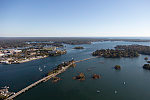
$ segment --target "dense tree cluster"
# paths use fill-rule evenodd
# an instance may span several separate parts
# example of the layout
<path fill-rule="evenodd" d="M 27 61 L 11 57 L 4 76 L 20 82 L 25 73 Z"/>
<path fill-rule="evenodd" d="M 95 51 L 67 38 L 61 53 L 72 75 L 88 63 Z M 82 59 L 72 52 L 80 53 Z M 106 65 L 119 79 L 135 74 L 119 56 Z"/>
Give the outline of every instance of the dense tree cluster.
<path fill-rule="evenodd" d="M 101 76 L 97 74 L 93 74 L 92 77 L 93 79 L 97 79 L 101 78 Z"/>
<path fill-rule="evenodd" d="M 127 50 L 130 51 L 128 50 L 132 51 L 137 52 L 141 54 L 143 54 L 150 55 L 150 46 L 136 45 L 119 45 L 115 47 L 115 48 L 119 50 L 120 49 Z"/>
<path fill-rule="evenodd" d="M 75 38 L 71 37 L 64 37 L 60 38 L 56 37 L 17 37 L 19 38 L 15 37 L 3 38 L 5 37 L 1 38 L 0 39 L 0 48 L 2 49 L 11 48 L 24 47 L 33 46 L 48 45 L 59 46 L 57 47 L 63 46 L 63 43 L 68 44 L 74 45 L 81 44 L 91 44 L 91 42 L 104 41 L 122 41 L 137 42 L 150 42 L 150 40 L 133 39 L 115 39 L 99 38 L 89 38 L 73 37 Z M 30 44 L 27 43 L 31 42 L 30 43 Z"/>
<path fill-rule="evenodd" d="M 150 64 L 144 64 L 143 68 L 149 70 L 150 70 Z"/>
<path fill-rule="evenodd" d="M 72 49 L 84 49 L 84 47 L 78 46 L 79 47 L 75 47 Z"/>
<path fill-rule="evenodd" d="M 52 71 L 51 71 L 46 75 L 52 75 L 50 74 L 56 73 L 60 70 L 62 70 L 62 68 L 67 66 L 71 64 L 73 65 L 74 60 L 71 60 L 67 62 L 64 62 L 55 67 Z"/>
<path fill-rule="evenodd" d="M 135 51 L 125 50 L 121 50 L 107 49 L 100 49 L 102 50 L 97 50 L 91 54 L 94 56 L 99 56 L 107 58 L 114 58 L 127 57 L 137 57 L 140 55 Z"/>
<path fill-rule="evenodd" d="M 80 73 L 80 74 L 72 78 L 75 80 L 81 80 L 79 81 L 85 80 L 85 76 L 84 73 Z"/>
<path fill-rule="evenodd" d="M 119 65 L 115 65 L 115 67 L 113 67 L 117 70 L 120 70 L 121 68 L 121 66 Z"/>

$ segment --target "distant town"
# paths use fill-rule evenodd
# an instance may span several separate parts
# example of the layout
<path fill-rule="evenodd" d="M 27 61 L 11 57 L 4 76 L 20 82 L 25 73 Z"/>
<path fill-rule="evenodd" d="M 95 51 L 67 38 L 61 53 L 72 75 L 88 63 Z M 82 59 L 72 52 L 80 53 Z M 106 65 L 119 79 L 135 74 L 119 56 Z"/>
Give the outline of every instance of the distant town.
<path fill-rule="evenodd" d="M 1 49 L 0 52 L 0 63 L 3 64 L 17 64 L 27 62 L 33 60 L 44 58 L 50 56 L 56 56 L 66 54 L 67 52 L 66 50 L 55 46 L 41 46 L 43 47 L 39 46 L 41 47 L 25 47 L 21 48 L 9 49 Z"/>

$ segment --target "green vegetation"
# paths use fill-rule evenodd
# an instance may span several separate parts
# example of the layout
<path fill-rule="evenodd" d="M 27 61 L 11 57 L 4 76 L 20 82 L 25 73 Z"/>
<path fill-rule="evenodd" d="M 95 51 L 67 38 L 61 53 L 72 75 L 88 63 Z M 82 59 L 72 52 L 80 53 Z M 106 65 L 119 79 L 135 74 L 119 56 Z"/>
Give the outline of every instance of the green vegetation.
<path fill-rule="evenodd" d="M 50 56 L 57 56 L 62 55 L 67 53 L 67 51 L 65 50 L 57 50 L 56 47 L 41 47 L 37 48 L 29 47 L 31 48 L 20 49 L 16 49 L 4 50 L 0 50 L 1 53 L 6 54 L 3 56 L 1 56 L 1 60 L 0 62 L 7 62 L 9 64 L 16 64 L 25 62 L 33 60 L 42 58 Z M 15 52 L 15 51 L 19 51 L 20 52 Z M 8 52 L 10 53 L 7 53 Z"/>
<path fill-rule="evenodd" d="M 52 71 L 48 72 L 48 74 L 47 75 L 51 75 L 51 74 L 58 73 L 58 71 L 62 70 L 63 69 L 63 66 L 64 68 L 69 65 L 69 64 L 71 67 L 74 63 L 73 63 L 74 62 L 74 60 L 71 60 L 72 61 L 64 62 L 55 67 Z M 70 65 L 71 64 L 71 65 Z"/>
<path fill-rule="evenodd" d="M 115 47 L 116 49 L 121 50 L 119 49 L 123 50 L 121 49 L 135 52 L 138 52 L 140 54 L 150 55 L 150 46 L 136 45 L 119 45 Z"/>
<path fill-rule="evenodd" d="M 85 80 L 85 76 L 84 73 L 81 73 L 77 76 L 73 77 L 73 79 L 83 81 L 81 80 Z"/>
<path fill-rule="evenodd" d="M 150 61 L 147 61 L 147 63 L 150 63 Z"/>
<path fill-rule="evenodd" d="M 120 70 L 121 68 L 121 66 L 119 65 L 115 65 L 115 67 L 113 67 L 117 70 Z"/>
<path fill-rule="evenodd" d="M 140 55 L 135 51 L 125 50 L 121 50 L 107 49 L 100 49 L 102 50 L 97 50 L 91 54 L 94 56 L 99 56 L 107 58 L 114 58 L 127 57 L 137 57 Z"/>
<path fill-rule="evenodd" d="M 150 70 L 150 64 L 144 64 L 143 67 L 143 69 Z"/>
<path fill-rule="evenodd" d="M 147 61 L 148 59 L 148 57 L 146 57 L 143 59 Z"/>
<path fill-rule="evenodd" d="M 0 49 L 16 48 L 19 47 L 40 47 L 48 45 L 59 47 L 63 47 L 63 43 L 66 44 L 76 45 L 83 44 L 91 44 L 91 42 L 95 42 L 99 41 L 103 42 L 104 41 L 120 41 L 135 42 L 150 42 L 150 40 L 134 39 L 115 39 L 99 38 L 80 38 L 82 37 L 78 38 L 77 37 L 75 38 L 71 37 L 67 38 L 68 37 L 63 38 L 65 37 L 60 38 L 54 37 L 26 37 L 28 38 L 24 37 L 20 37 L 16 38 L 17 37 L 13 38 L 14 37 L 10 38 L 6 38 L 2 37 L 1 39 L 0 37 Z"/>
<path fill-rule="evenodd" d="M 93 79 L 97 79 L 101 78 L 101 76 L 96 74 L 93 74 L 92 77 Z"/>
<path fill-rule="evenodd" d="M 72 49 L 83 49 L 85 48 L 80 46 L 79 47 L 75 47 Z"/>
<path fill-rule="evenodd" d="M 62 79 L 58 78 L 60 77 L 53 77 L 52 82 L 56 83 L 57 82 Z"/>
<path fill-rule="evenodd" d="M 7 96 L 0 95 L 0 100 L 3 100 L 7 98 Z"/>

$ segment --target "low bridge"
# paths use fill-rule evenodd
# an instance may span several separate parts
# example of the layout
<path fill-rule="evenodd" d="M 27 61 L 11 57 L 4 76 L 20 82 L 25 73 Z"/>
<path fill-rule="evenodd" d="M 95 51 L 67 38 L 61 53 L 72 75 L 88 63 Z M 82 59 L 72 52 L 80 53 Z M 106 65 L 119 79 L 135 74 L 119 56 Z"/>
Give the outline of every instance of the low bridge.
<path fill-rule="evenodd" d="M 63 69 L 58 71 L 58 72 L 51 75 L 49 75 L 39 80 L 24 88 L 13 95 L 7 98 L 6 100 L 11 100 L 21 94 L 25 92 L 35 86 L 42 82 L 44 82 L 49 79 L 54 77 L 59 74 L 60 74 L 70 67 L 73 63 L 76 63 L 81 62 L 87 60 L 94 59 L 92 58 L 97 58 L 97 56 L 95 57 L 87 58 L 82 60 L 76 61 L 75 61 L 67 66 Z"/>

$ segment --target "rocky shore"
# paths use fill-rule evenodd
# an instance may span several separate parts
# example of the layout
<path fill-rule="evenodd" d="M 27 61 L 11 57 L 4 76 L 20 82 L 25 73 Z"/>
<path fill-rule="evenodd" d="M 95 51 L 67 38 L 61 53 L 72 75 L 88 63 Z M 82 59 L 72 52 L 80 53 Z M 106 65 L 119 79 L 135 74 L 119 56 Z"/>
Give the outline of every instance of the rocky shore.
<path fill-rule="evenodd" d="M 79 47 L 75 47 L 72 49 L 83 49 L 85 48 L 80 46 Z"/>

